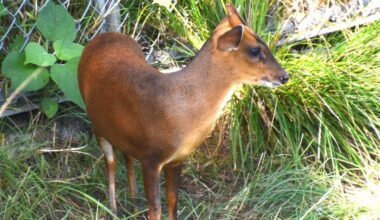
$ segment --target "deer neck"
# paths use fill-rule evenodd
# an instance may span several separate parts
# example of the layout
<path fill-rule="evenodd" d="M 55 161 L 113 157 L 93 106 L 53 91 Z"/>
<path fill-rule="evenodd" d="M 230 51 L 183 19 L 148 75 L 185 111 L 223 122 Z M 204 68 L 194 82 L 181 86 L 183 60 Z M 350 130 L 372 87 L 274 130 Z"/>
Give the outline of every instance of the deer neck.
<path fill-rule="evenodd" d="M 193 95 L 190 99 L 195 109 L 191 110 L 197 118 L 213 123 L 222 113 L 223 108 L 231 97 L 235 87 L 238 83 L 238 79 L 231 73 L 231 65 L 219 61 L 212 48 L 212 42 L 208 40 L 189 65 L 179 72 L 185 79 L 186 86 L 192 87 Z"/>

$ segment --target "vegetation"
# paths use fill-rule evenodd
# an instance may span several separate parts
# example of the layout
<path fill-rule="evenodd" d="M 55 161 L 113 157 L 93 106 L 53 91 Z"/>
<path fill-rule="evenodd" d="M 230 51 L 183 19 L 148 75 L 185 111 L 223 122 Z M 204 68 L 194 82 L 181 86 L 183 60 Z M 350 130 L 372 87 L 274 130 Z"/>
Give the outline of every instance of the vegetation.
<path fill-rule="evenodd" d="M 84 104 L 80 96 L 77 84 L 76 70 L 83 47 L 84 46 L 72 42 L 76 37 L 75 21 L 62 5 L 56 5 L 50 0 L 44 8 L 40 11 L 36 20 L 36 26 L 43 36 L 45 41 L 40 41 L 40 44 L 32 41 L 28 43 L 23 51 L 19 51 L 21 45 L 17 42 L 17 38 L 15 38 L 9 52 L 2 62 L 2 66 L 1 70 L 3 74 L 11 79 L 11 88 L 17 91 L 37 91 L 48 86 L 50 77 L 55 82 L 69 99 L 84 108 Z M 58 105 L 56 100 L 49 97 L 50 93 L 48 97 L 44 97 L 41 102 L 41 110 L 50 118 L 56 114 Z M 53 55 L 47 52 L 52 47 L 54 51 Z"/>
<path fill-rule="evenodd" d="M 214 133 L 189 159 L 183 172 L 179 207 L 180 219 L 378 219 L 380 215 L 380 70 L 380 39 L 379 35 L 380 21 L 369 25 L 278 47 L 272 46 L 274 54 L 292 77 L 287 85 L 271 90 L 266 88 L 242 86 L 226 109 L 226 115 L 219 122 Z M 87 121 L 85 114 L 77 107 L 60 106 L 60 112 L 52 119 L 46 119 L 39 113 L 34 114 L 28 124 L 20 125 L 11 118 L 0 120 L 0 129 L 3 133 L 0 142 L 0 219 L 71 218 L 99 218 L 107 214 L 107 191 L 102 156 L 92 136 L 84 132 L 74 141 L 60 141 L 53 135 L 47 135 L 57 120 L 75 117 Z M 155 50 L 171 50 L 173 54 L 171 63 L 163 67 L 186 64 L 207 38 L 224 14 L 224 2 L 186 0 L 181 2 L 171 11 L 147 1 L 129 1 L 122 3 L 121 14 L 130 13 L 130 20 L 124 26 L 125 32 L 135 36 L 145 47 L 147 40 Z M 234 5 L 239 5 L 244 17 L 256 32 L 263 36 L 271 46 L 276 44 L 279 34 L 267 31 L 276 29 L 275 25 L 269 26 L 265 16 L 273 6 L 270 2 L 236 0 Z M 119 210 L 118 217 L 134 219 L 128 199 L 127 181 L 124 169 L 119 169 L 117 175 L 117 199 Z M 142 191 L 141 175 L 138 175 L 141 199 L 140 207 L 146 207 Z M 94 19 L 89 17 L 82 21 L 89 30 Z M 273 15 L 280 19 L 281 7 Z M 166 198 L 162 187 L 162 202 Z M 81 8 L 80 3 L 72 7 Z M 119 168 L 124 166 L 120 159 Z M 75 10 L 69 12 L 75 17 Z M 137 37 L 143 35 L 144 39 Z"/>

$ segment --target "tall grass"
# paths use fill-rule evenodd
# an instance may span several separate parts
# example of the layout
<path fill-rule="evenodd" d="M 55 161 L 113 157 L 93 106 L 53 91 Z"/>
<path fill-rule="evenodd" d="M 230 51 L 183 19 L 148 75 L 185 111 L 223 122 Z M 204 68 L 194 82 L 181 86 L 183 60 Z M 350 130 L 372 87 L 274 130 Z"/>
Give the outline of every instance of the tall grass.
<path fill-rule="evenodd" d="M 380 21 L 369 26 L 353 32 L 348 32 L 344 37 L 338 34 L 329 38 L 341 38 L 333 44 L 323 38 L 316 44 L 304 42 L 298 43 L 305 47 L 305 52 L 291 52 L 296 45 L 288 45 L 275 51 L 276 56 L 290 74 L 291 78 L 290 83 L 271 92 L 264 88 L 247 89 L 248 93 L 241 103 L 235 105 L 232 127 L 233 146 L 235 152 L 247 152 L 250 148 L 254 148 L 254 152 L 267 151 L 278 153 L 288 154 L 297 165 L 308 164 L 312 162 L 323 164 L 326 169 L 338 173 L 362 170 L 368 162 L 374 162 L 379 160 L 380 140 L 379 132 L 380 126 L 380 96 L 379 45 L 380 39 L 377 33 L 380 27 Z M 242 167 L 246 167 L 255 154 L 254 153 L 235 160 Z"/>

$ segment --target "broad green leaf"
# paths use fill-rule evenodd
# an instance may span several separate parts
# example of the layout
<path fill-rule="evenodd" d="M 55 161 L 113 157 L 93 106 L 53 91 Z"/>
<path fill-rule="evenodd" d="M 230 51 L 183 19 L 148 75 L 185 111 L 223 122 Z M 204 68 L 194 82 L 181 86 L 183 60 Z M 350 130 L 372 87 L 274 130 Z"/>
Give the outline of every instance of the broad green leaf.
<path fill-rule="evenodd" d="M 54 55 L 48 53 L 43 47 L 36 43 L 32 42 L 28 43 L 25 49 L 26 57 L 25 64 L 29 64 L 29 63 L 45 67 L 50 66 L 56 62 L 56 59 Z"/>
<path fill-rule="evenodd" d="M 85 110 L 85 106 L 81 95 L 79 90 L 77 76 L 77 69 L 79 61 L 79 57 L 75 57 L 67 62 L 66 64 L 54 64 L 51 68 L 51 77 L 53 80 L 59 87 L 63 92 L 68 99 L 72 101 L 78 105 Z"/>
<path fill-rule="evenodd" d="M 3 4 L 4 3 L 0 3 L 0 17 L 1 17 L 8 14 L 8 12 Z"/>
<path fill-rule="evenodd" d="M 47 69 L 43 67 L 40 67 L 29 64 L 24 64 L 25 60 L 25 54 L 17 51 L 11 51 L 5 58 L 2 63 L 2 70 L 1 68 L 3 74 L 11 79 L 11 89 L 15 89 L 25 80 L 31 75 L 33 74 L 33 77 L 23 90 L 24 91 L 35 91 L 40 89 L 44 87 L 48 83 L 49 79 L 49 73 Z"/>
<path fill-rule="evenodd" d="M 53 43 L 53 47 L 55 51 L 56 56 L 61 60 L 65 60 L 66 61 L 71 59 L 72 58 L 81 56 L 82 52 L 84 47 L 81 45 L 70 41 L 62 40 L 58 40 Z"/>
<path fill-rule="evenodd" d="M 41 11 L 38 15 L 36 23 L 37 28 L 38 28 L 46 39 L 54 41 L 61 39 L 69 41 L 73 41 L 76 35 L 76 31 L 74 19 L 72 17 L 62 5 L 56 5 L 50 0 L 45 7 Z"/>
<path fill-rule="evenodd" d="M 58 105 L 57 101 L 54 100 L 50 98 L 43 98 L 41 101 L 41 108 L 45 115 L 49 118 L 51 118 L 57 113 L 58 109 Z"/>

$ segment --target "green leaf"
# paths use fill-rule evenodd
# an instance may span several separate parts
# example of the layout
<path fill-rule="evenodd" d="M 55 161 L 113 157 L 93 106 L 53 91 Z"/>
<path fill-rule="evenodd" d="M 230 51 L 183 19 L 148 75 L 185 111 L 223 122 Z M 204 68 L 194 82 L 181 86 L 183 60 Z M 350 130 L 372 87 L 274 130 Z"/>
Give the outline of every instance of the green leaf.
<path fill-rule="evenodd" d="M 77 69 L 80 57 L 75 57 L 67 62 L 66 64 L 54 64 L 51 68 L 51 77 L 53 80 L 59 87 L 70 101 L 72 101 L 78 105 L 83 109 L 85 109 L 85 106 L 81 95 L 79 90 L 77 76 Z"/>
<path fill-rule="evenodd" d="M 48 118 L 51 118 L 57 113 L 58 109 L 58 105 L 57 101 L 54 100 L 50 98 L 43 98 L 41 101 L 41 106 L 42 110 L 44 113 Z"/>
<path fill-rule="evenodd" d="M 11 89 L 15 89 L 25 80 L 31 75 L 33 74 L 33 77 L 23 90 L 24 91 L 35 91 L 40 89 L 44 87 L 48 83 L 49 79 L 49 73 L 47 69 L 42 67 L 38 67 L 33 65 L 28 64 L 24 65 L 25 58 L 25 54 L 17 51 L 11 51 L 5 58 L 2 63 L 2 68 L 1 70 L 3 74 L 11 79 Z"/>
<path fill-rule="evenodd" d="M 50 0 L 45 7 L 41 11 L 38 16 L 36 23 L 37 28 L 38 28 L 46 39 L 54 41 L 61 39 L 69 41 L 73 41 L 76 35 L 76 31 L 74 19 L 72 17 L 62 5 L 56 5 Z"/>
<path fill-rule="evenodd" d="M 0 3 L 0 17 L 4 16 L 8 14 L 8 12 L 3 4 L 4 3 Z"/>
<path fill-rule="evenodd" d="M 70 41 L 62 40 L 58 40 L 53 43 L 53 47 L 55 51 L 56 56 L 61 60 L 65 60 L 66 61 L 71 59 L 72 58 L 81 56 L 82 52 L 84 47 L 81 45 Z"/>
<path fill-rule="evenodd" d="M 45 67 L 50 66 L 56 62 L 56 59 L 54 55 L 48 53 L 43 47 L 36 43 L 32 42 L 28 43 L 25 49 L 26 57 L 25 64 L 31 63 L 36 65 Z"/>

